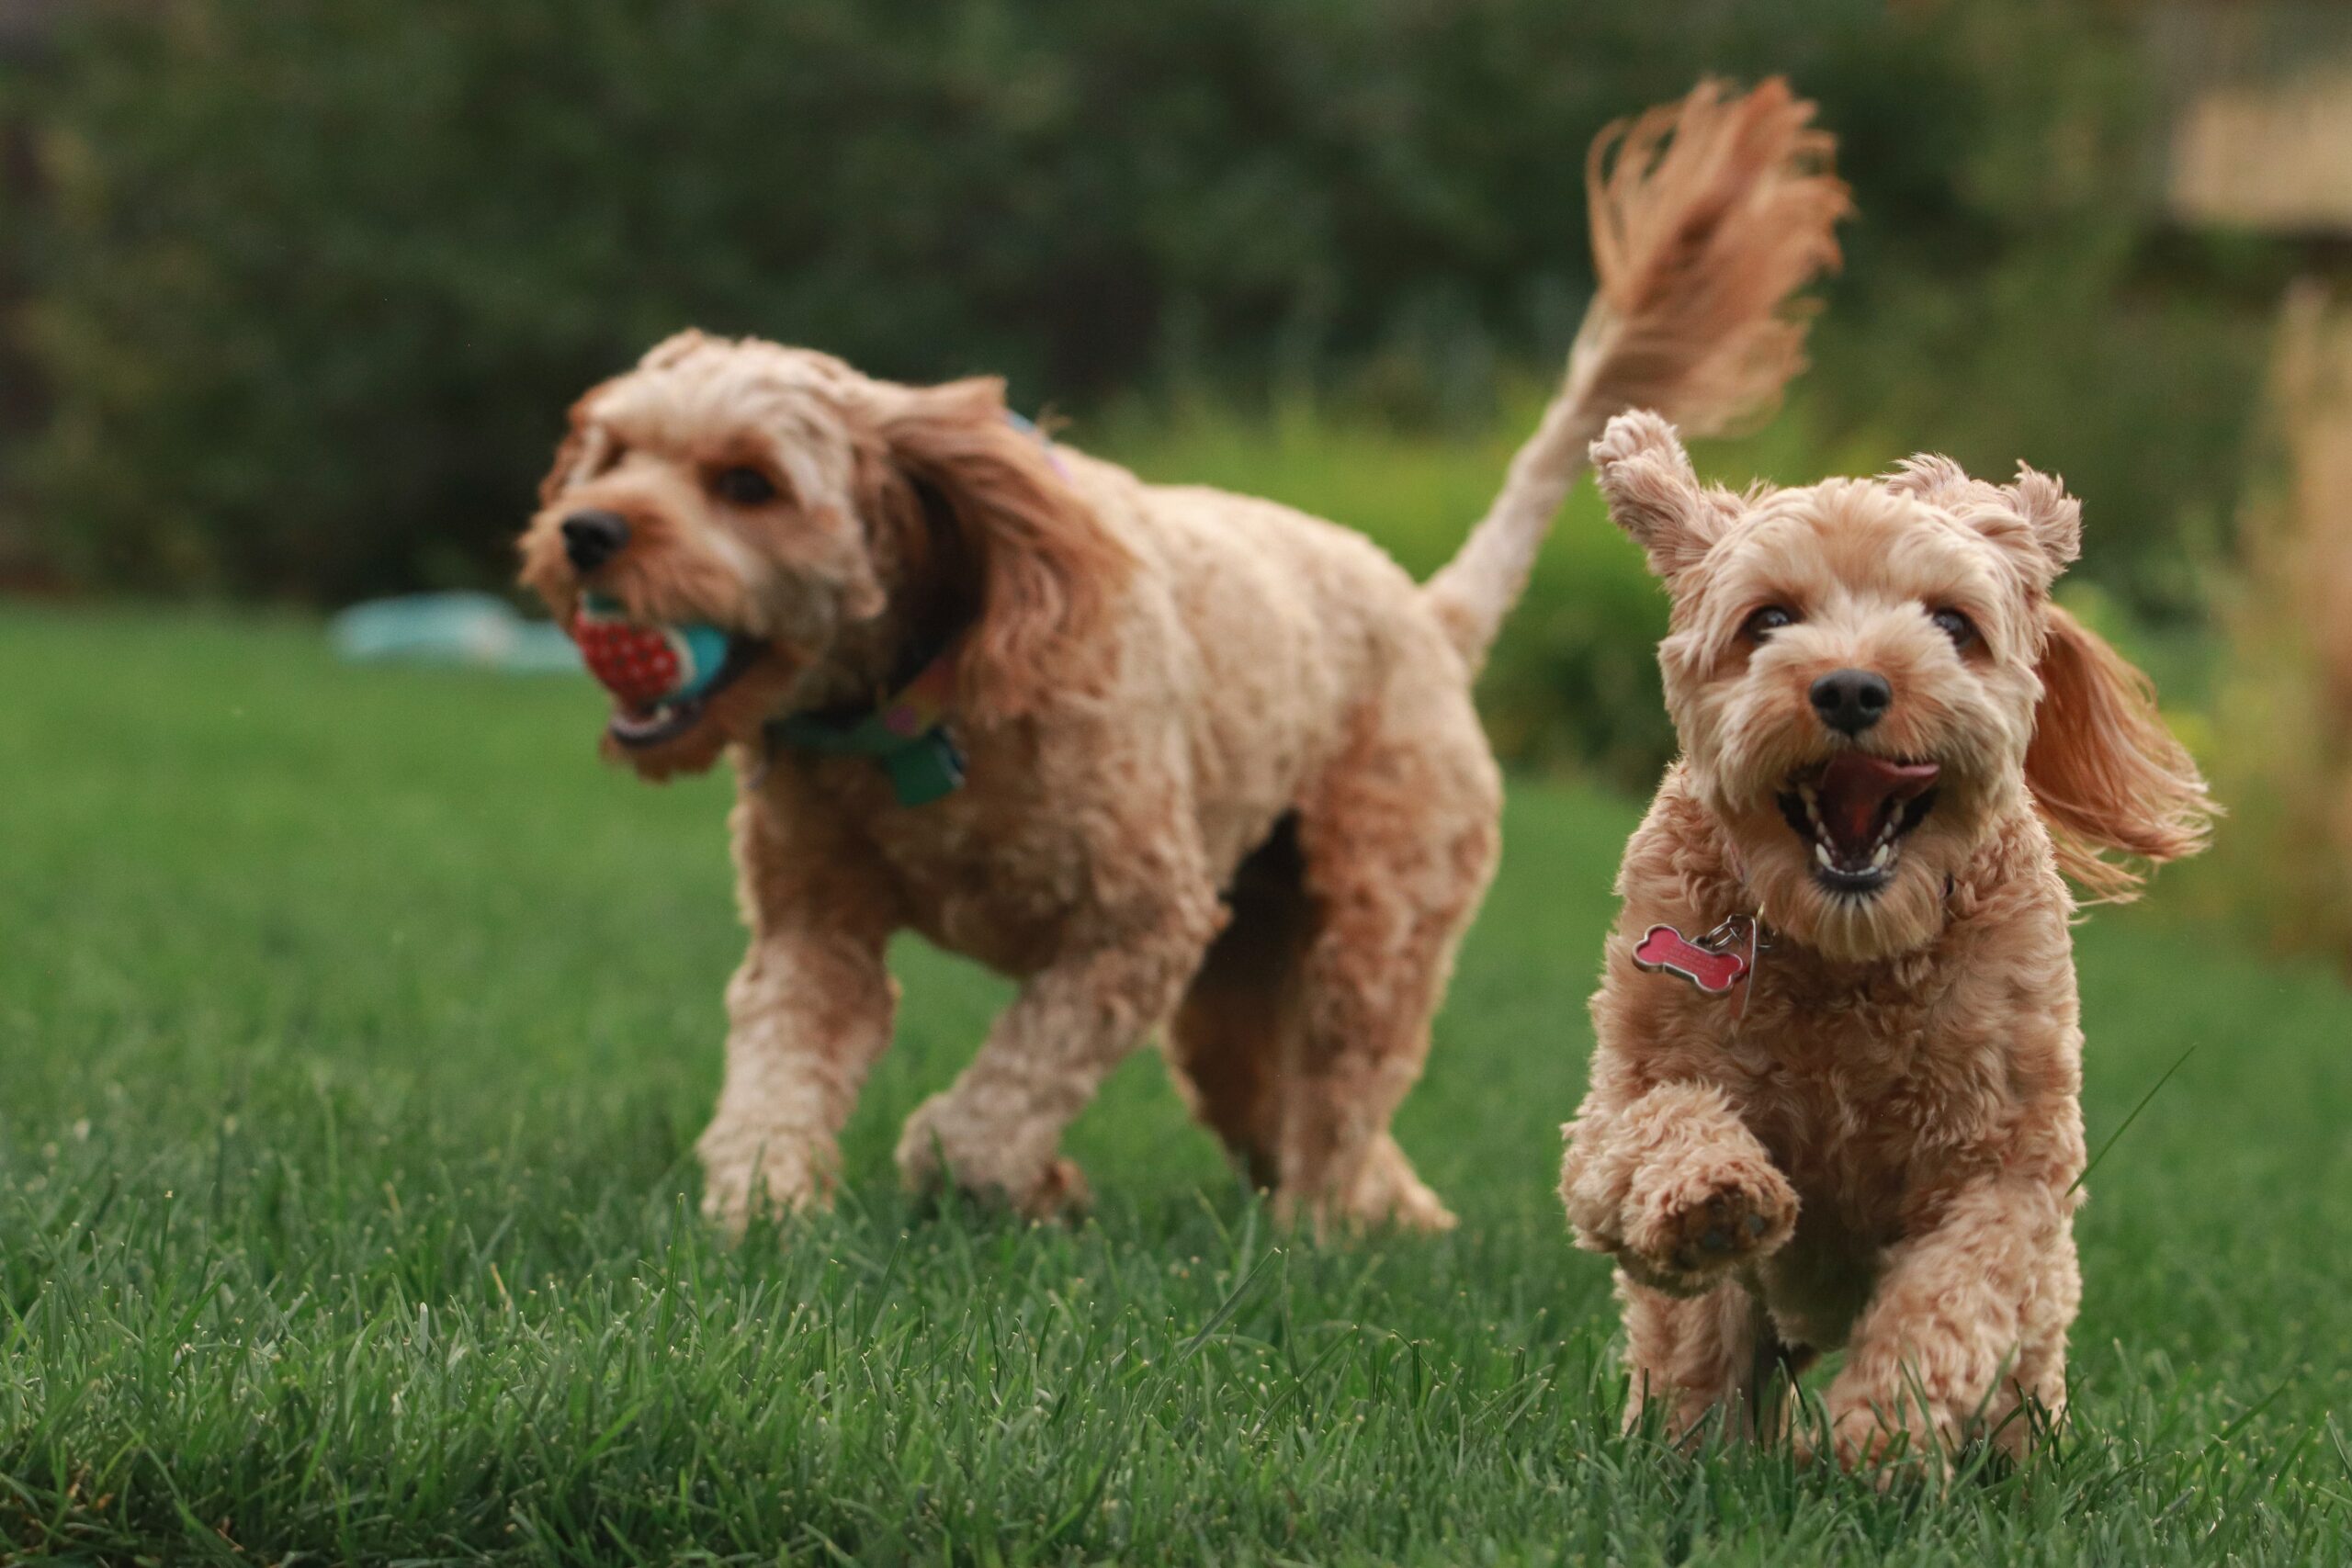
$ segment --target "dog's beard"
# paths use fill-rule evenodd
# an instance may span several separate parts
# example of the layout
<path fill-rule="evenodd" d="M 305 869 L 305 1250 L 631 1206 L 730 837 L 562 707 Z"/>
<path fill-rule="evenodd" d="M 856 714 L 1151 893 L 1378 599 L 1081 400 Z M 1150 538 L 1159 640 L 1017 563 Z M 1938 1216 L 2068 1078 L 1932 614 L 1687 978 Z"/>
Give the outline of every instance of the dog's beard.
<path fill-rule="evenodd" d="M 1894 956 L 1925 945 L 1941 930 L 1948 878 L 1962 858 L 1951 852 L 1949 834 L 1922 823 L 1902 845 L 1899 858 L 1863 886 L 1838 886 L 1825 881 L 1814 845 L 1792 832 L 1776 807 L 1729 823 L 1743 858 L 1746 879 L 1759 904 L 1765 921 L 1777 931 L 1840 962 L 1864 962 Z"/>
<path fill-rule="evenodd" d="M 1942 930 L 1949 890 L 1982 837 L 1990 793 L 1980 776 L 1960 761 L 1917 754 L 1894 759 L 1847 749 L 1775 773 L 1712 784 L 1702 774 L 1701 792 L 1736 847 L 1739 871 L 1773 930 L 1837 961 L 1866 963 L 1921 948 Z"/>

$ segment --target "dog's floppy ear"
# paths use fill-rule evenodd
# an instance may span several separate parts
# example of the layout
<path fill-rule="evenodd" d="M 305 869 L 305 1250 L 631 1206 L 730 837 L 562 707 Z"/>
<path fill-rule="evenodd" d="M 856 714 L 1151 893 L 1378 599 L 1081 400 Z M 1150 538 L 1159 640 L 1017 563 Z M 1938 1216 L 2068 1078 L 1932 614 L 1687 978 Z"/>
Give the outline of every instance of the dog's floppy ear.
<path fill-rule="evenodd" d="M 1653 571 L 1668 581 L 1702 558 L 1721 536 L 1732 515 L 1730 496 L 1702 485 L 1670 423 L 1655 412 L 1640 410 L 1614 416 L 1589 451 L 1611 519 L 1644 548 Z"/>
<path fill-rule="evenodd" d="M 2104 850 L 2155 864 L 2181 858 L 2205 847 L 2216 810 L 2194 761 L 2166 728 L 2157 709 L 2153 683 L 2105 641 L 2055 603 L 2044 604 L 2046 639 L 2038 671 L 2043 689 L 2025 763 L 2026 782 L 2054 839 L 2062 869 L 2098 900 L 2124 901 L 2135 896 L 2144 878 L 2132 865 L 2103 858 Z"/>
<path fill-rule="evenodd" d="M 893 389 L 879 412 L 879 428 L 893 469 L 945 504 L 980 580 L 978 616 L 958 653 L 962 704 L 977 717 L 1000 720 L 1030 712 L 1051 687 L 1101 673 L 1102 651 L 1090 646 L 1110 619 L 1115 595 L 1134 563 L 1128 551 L 1065 481 L 1039 437 L 1011 423 L 999 378 L 975 378 L 933 387 Z"/>

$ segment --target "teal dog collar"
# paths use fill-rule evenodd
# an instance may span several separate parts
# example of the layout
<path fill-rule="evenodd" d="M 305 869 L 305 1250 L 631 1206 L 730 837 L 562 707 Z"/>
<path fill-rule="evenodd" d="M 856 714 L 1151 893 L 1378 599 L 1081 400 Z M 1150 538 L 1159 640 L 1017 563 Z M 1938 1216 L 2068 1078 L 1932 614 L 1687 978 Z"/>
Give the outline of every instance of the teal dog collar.
<path fill-rule="evenodd" d="M 861 718 L 835 721 L 804 714 L 770 721 L 764 731 L 770 745 L 817 755 L 866 756 L 880 761 L 899 807 L 920 807 L 952 794 L 966 782 L 966 758 L 945 728 L 945 712 L 954 688 L 955 662 L 952 653 L 940 656 L 900 692 Z"/>

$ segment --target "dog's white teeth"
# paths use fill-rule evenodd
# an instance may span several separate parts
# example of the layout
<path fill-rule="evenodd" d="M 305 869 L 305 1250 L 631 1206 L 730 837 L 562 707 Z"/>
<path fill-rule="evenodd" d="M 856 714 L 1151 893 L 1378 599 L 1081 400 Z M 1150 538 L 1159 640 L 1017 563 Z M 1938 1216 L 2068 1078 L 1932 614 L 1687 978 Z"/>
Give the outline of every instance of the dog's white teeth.
<path fill-rule="evenodd" d="M 1872 855 L 1871 864 L 1873 869 L 1884 870 L 1892 861 L 1893 847 L 1891 842 L 1883 840 Z"/>
<path fill-rule="evenodd" d="M 660 728 L 672 718 L 672 705 L 660 704 L 642 713 L 622 712 L 616 716 L 615 727 L 621 734 L 632 736 L 646 734 Z"/>
<path fill-rule="evenodd" d="M 1818 864 L 1825 869 L 1831 869 L 1833 865 L 1831 852 L 1827 844 L 1817 840 L 1815 846 L 1815 857 Z"/>

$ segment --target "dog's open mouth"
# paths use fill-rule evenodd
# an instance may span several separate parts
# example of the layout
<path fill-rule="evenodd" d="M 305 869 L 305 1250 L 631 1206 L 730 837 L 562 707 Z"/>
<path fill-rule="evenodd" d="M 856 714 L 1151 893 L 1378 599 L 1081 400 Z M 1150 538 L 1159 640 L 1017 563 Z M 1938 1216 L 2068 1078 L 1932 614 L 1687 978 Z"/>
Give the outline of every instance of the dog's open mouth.
<path fill-rule="evenodd" d="M 1792 829 L 1810 845 L 1815 879 L 1832 892 L 1871 895 L 1889 884 L 1897 869 L 1905 838 L 1924 821 L 1933 807 L 1939 766 L 1933 762 L 1908 762 L 1850 750 L 1793 779 L 1778 800 Z"/>
<path fill-rule="evenodd" d="M 632 704 L 616 696 L 607 732 L 623 747 L 640 749 L 654 746 L 685 734 L 703 717 L 710 701 L 736 682 L 759 658 L 763 645 L 748 638 L 730 638 L 722 664 L 708 682 L 691 694 L 644 704 Z"/>

